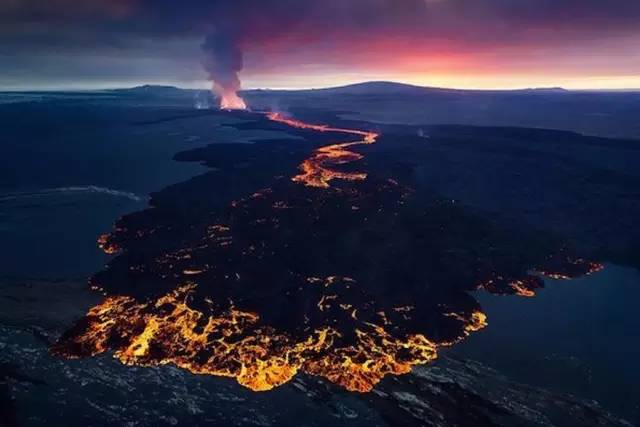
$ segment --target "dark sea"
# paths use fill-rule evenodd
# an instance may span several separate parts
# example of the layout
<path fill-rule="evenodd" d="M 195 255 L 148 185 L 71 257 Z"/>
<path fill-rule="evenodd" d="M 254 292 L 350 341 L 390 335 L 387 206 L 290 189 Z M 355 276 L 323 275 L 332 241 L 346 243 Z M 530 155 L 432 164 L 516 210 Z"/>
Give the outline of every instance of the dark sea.
<path fill-rule="evenodd" d="M 33 278 L 83 278 L 102 268 L 107 257 L 97 247 L 96 240 L 100 234 L 108 232 L 117 218 L 126 213 L 147 207 L 149 194 L 171 184 L 183 181 L 204 171 L 201 165 L 171 160 L 177 152 L 216 142 L 244 141 L 245 137 L 231 129 L 222 127 L 220 119 L 194 109 L 185 111 L 184 105 L 191 109 L 190 100 L 177 100 L 167 103 L 120 99 L 98 94 L 20 95 L 0 95 L 0 125 L 3 134 L 0 146 L 0 271 L 2 276 Z"/>
<path fill-rule="evenodd" d="M 636 368 L 640 356 L 640 342 L 637 338 L 640 324 L 636 306 L 640 298 L 640 273 L 637 269 L 607 264 L 603 270 L 592 275 L 568 281 L 545 279 L 545 287 L 533 298 L 504 297 L 481 292 L 475 294 L 488 317 L 488 327 L 451 349 L 454 354 L 478 360 L 519 381 L 552 390 L 565 392 L 595 400 L 632 420 L 640 417 L 640 369 Z"/>

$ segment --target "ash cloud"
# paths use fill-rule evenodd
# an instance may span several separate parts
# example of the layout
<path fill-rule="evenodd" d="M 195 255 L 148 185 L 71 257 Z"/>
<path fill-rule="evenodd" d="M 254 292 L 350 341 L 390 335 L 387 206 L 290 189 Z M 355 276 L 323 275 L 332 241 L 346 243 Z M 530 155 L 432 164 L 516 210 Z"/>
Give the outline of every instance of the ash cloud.
<path fill-rule="evenodd" d="M 214 92 L 223 97 L 227 94 L 235 94 L 241 89 L 241 83 L 238 73 L 243 69 L 243 52 L 238 38 L 234 31 L 216 31 L 206 36 L 205 40 L 201 47 L 205 55 L 203 62 L 204 67 L 208 73 L 210 78 L 214 83 Z"/>

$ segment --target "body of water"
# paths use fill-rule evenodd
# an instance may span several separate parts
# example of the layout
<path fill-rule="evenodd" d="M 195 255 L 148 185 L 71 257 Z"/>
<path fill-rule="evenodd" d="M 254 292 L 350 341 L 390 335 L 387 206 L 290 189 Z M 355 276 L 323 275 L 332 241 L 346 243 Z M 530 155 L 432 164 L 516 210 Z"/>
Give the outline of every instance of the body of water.
<path fill-rule="evenodd" d="M 150 193 L 203 172 L 205 168 L 197 164 L 171 160 L 177 152 L 220 141 L 215 137 L 216 129 L 224 129 L 225 119 L 199 112 L 167 107 L 159 108 L 120 104 L 72 102 L 64 98 L 55 100 L 0 105 L 3 112 L 0 121 L 4 134 L 0 149 L 0 271 L 3 276 L 23 277 L 74 278 L 86 277 L 103 267 L 106 257 L 96 246 L 97 236 L 110 230 L 115 220 L 123 214 L 145 208 Z"/>
<path fill-rule="evenodd" d="M 545 286 L 534 298 L 502 297 L 480 292 L 476 294 L 488 318 L 488 327 L 451 349 L 454 354 L 478 360 L 522 382 L 593 399 L 630 420 L 640 421 L 640 372 L 637 368 L 637 362 L 640 358 L 640 343 L 637 338 L 637 332 L 640 328 L 640 318 L 637 314 L 637 303 L 640 299 L 640 272 L 636 269 L 607 264 L 604 270 L 593 275 L 569 281 L 545 279 Z"/>

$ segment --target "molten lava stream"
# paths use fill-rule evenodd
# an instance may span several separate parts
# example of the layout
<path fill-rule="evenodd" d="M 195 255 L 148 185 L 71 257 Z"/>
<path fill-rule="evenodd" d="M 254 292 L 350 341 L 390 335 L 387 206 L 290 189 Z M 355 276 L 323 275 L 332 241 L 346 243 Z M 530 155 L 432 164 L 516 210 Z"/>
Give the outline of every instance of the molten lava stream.
<path fill-rule="evenodd" d="M 362 136 L 361 140 L 324 146 L 314 152 L 313 156 L 303 162 L 300 166 L 301 173 L 292 179 L 297 182 L 301 182 L 308 186 L 324 188 L 329 187 L 329 182 L 334 179 L 357 180 L 363 180 L 367 178 L 367 173 L 351 173 L 332 170 L 331 166 L 343 164 L 359 160 L 364 156 L 346 149 L 355 145 L 375 143 L 379 133 L 351 129 L 331 127 L 324 125 L 310 124 L 297 120 L 284 117 L 280 112 L 270 112 L 266 116 L 271 120 L 288 125 L 295 128 L 313 130 L 323 132 L 338 132 Z"/>

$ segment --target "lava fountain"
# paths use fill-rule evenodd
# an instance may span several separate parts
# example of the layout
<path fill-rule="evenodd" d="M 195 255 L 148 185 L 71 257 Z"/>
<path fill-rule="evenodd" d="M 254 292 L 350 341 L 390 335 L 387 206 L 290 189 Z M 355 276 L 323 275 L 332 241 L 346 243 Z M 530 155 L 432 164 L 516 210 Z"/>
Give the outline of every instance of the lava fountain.
<path fill-rule="evenodd" d="M 246 110 L 247 106 L 244 100 L 240 97 L 236 91 L 230 90 L 224 90 L 214 85 L 214 90 L 220 97 L 220 109 L 227 110 Z"/>

